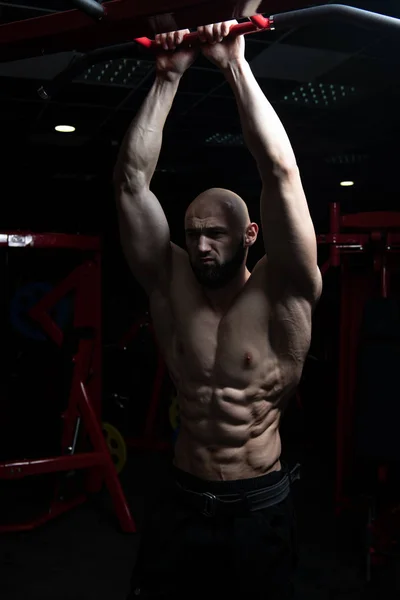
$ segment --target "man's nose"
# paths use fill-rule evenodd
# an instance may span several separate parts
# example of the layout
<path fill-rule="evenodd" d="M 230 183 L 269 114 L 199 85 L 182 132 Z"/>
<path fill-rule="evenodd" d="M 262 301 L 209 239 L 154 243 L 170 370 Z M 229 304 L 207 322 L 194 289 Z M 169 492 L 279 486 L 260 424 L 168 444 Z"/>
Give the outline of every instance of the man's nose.
<path fill-rule="evenodd" d="M 202 234 L 199 238 L 198 245 L 198 251 L 202 253 L 204 253 L 209 252 L 211 248 L 207 237 L 203 235 Z"/>

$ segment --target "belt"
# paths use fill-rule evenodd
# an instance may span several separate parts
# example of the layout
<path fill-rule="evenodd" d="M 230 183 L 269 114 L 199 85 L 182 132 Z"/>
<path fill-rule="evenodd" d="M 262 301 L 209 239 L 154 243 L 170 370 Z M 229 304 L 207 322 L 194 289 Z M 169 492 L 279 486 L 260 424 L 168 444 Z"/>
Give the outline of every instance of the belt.
<path fill-rule="evenodd" d="M 183 486 L 177 482 L 176 483 L 183 498 L 186 501 L 194 508 L 207 517 L 224 516 L 238 516 L 246 513 L 250 511 L 255 511 L 273 506 L 283 501 L 289 495 L 292 482 L 300 478 L 300 466 L 298 463 L 290 472 L 285 474 L 279 482 L 273 485 L 255 491 L 232 494 L 215 495 L 208 492 L 196 492 Z"/>

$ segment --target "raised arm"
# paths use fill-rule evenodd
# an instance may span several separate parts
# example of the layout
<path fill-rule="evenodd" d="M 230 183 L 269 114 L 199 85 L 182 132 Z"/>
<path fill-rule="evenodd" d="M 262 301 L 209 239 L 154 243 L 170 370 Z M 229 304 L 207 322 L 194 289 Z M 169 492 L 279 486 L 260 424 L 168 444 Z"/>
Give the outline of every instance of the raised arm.
<path fill-rule="evenodd" d="M 186 31 L 180 31 L 157 37 L 159 45 L 170 52 L 160 51 L 157 56 L 156 78 L 148 95 L 126 134 L 122 144 L 114 171 L 114 183 L 122 247 L 129 265 L 134 275 L 148 294 L 163 283 L 164 278 L 168 276 L 171 248 L 169 227 L 162 207 L 150 189 L 150 184 L 158 161 L 162 143 L 163 130 L 182 76 L 195 59 L 195 52 L 189 49 L 171 52 L 181 41 Z"/>
<path fill-rule="evenodd" d="M 256 161 L 262 182 L 261 213 L 263 236 L 268 263 L 280 277 L 289 277 L 292 289 L 309 296 L 312 301 L 318 299 L 321 289 L 321 278 L 317 263 L 317 249 L 316 238 L 293 149 L 282 123 L 260 88 L 244 55 L 244 38 L 241 36 L 233 40 L 229 38 L 214 46 L 204 45 L 203 53 L 221 68 L 234 93 L 237 103 L 246 144 Z M 200 30 L 204 41 L 210 41 L 212 33 L 216 35 L 216 25 Z M 219 38 L 226 35 L 226 31 L 232 23 L 220 24 Z"/>

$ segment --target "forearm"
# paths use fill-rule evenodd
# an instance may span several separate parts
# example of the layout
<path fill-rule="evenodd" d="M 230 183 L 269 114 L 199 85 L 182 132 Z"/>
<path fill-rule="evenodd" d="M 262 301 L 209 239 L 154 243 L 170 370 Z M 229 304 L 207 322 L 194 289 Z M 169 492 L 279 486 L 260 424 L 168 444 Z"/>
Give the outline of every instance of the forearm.
<path fill-rule="evenodd" d="M 230 64 L 224 72 L 236 98 L 241 121 L 242 129 L 246 144 L 257 163 L 263 181 L 280 168 L 288 168 L 294 166 L 296 162 L 291 144 L 284 128 L 278 116 L 260 88 L 251 70 L 250 66 L 244 59 Z"/>
<path fill-rule="evenodd" d="M 113 178 L 118 185 L 125 182 L 132 186 L 139 185 L 149 185 L 155 171 L 161 150 L 164 126 L 169 113 L 179 85 L 179 77 L 169 78 L 158 75 L 148 95 L 132 123 L 125 136 L 120 150 Z"/>
<path fill-rule="evenodd" d="M 319 292 L 319 281 L 317 272 L 316 243 L 315 234 L 294 153 L 286 131 L 275 111 L 261 90 L 247 62 L 243 60 L 232 63 L 225 73 L 235 95 L 240 115 L 244 137 L 247 145 L 257 163 L 263 185 L 260 207 L 263 234 L 265 247 L 270 263 L 280 266 L 280 273 L 284 271 L 291 274 L 291 280 L 305 293 L 310 294 L 314 298 Z"/>

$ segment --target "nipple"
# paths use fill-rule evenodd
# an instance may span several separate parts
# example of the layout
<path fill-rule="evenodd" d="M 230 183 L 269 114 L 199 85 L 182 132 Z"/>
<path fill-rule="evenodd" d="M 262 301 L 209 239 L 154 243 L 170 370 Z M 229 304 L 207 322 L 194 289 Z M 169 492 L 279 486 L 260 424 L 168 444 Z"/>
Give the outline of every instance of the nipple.
<path fill-rule="evenodd" d="M 252 357 L 250 353 L 248 351 L 245 355 L 244 360 L 245 366 L 248 367 L 250 366 L 252 361 Z"/>

